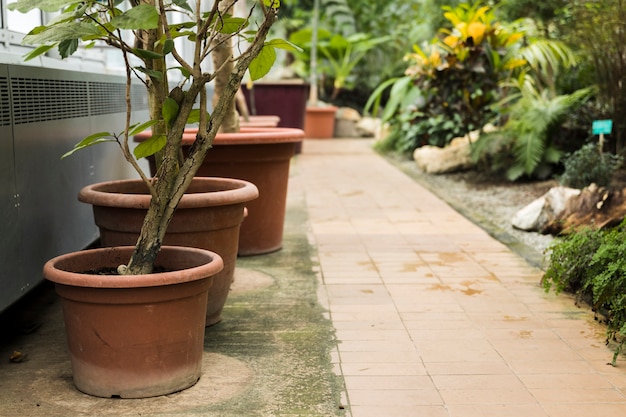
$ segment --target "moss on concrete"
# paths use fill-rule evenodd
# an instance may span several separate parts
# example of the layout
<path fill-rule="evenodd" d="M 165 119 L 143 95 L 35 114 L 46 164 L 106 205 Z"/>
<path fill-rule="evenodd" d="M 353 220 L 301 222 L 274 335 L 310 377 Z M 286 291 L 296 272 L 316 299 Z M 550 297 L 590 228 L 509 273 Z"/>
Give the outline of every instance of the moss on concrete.
<path fill-rule="evenodd" d="M 273 284 L 264 289 L 232 294 L 225 307 L 222 322 L 208 329 L 205 344 L 207 350 L 234 357 L 248 364 L 254 371 L 254 379 L 246 391 L 225 403 L 214 405 L 204 410 L 210 415 L 231 416 L 344 416 L 340 406 L 341 382 L 333 372 L 329 351 L 336 345 L 332 323 L 323 316 L 324 311 L 317 301 L 317 278 L 313 269 L 314 250 L 306 240 L 306 214 L 302 208 L 291 207 L 287 215 L 284 245 L 281 251 L 260 256 L 238 258 L 238 268 L 248 268 L 263 272 L 273 277 Z"/>

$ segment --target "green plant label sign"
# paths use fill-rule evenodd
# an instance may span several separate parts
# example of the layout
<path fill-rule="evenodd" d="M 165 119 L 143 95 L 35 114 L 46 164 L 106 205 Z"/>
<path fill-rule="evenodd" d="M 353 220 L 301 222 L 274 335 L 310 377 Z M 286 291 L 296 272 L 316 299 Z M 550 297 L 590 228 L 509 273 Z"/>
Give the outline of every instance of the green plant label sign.
<path fill-rule="evenodd" d="M 592 133 L 595 135 L 606 134 L 610 134 L 612 130 L 612 124 L 613 124 L 612 120 L 595 120 L 592 124 Z"/>

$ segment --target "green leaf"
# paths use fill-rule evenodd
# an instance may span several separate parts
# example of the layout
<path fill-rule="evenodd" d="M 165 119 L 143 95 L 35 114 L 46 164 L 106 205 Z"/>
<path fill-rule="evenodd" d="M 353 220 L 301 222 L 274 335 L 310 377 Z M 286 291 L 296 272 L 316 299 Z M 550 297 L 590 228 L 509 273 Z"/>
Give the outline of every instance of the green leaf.
<path fill-rule="evenodd" d="M 196 23 L 191 21 L 186 21 L 188 22 L 175 23 L 171 24 L 170 27 L 170 32 L 178 32 L 182 30 L 180 29 L 190 29 L 196 26 Z"/>
<path fill-rule="evenodd" d="M 172 52 L 174 48 L 174 41 L 171 39 L 166 39 L 164 43 L 163 49 L 163 53 L 166 55 Z"/>
<path fill-rule="evenodd" d="M 265 43 L 265 46 L 269 46 L 289 51 L 295 51 L 302 52 L 303 50 L 302 48 L 295 44 L 289 41 L 282 39 L 274 39 Z"/>
<path fill-rule="evenodd" d="M 276 59 L 276 53 L 274 48 L 264 45 L 259 54 L 252 61 L 249 66 L 249 70 L 252 81 L 258 80 L 267 74 L 270 70 L 274 63 Z"/>
<path fill-rule="evenodd" d="M 71 155 L 77 151 L 94 145 L 99 143 L 108 142 L 115 142 L 116 140 L 110 132 L 99 132 L 89 136 L 85 138 L 75 145 L 73 149 L 64 154 L 61 158 L 63 159 Z"/>
<path fill-rule="evenodd" d="M 65 12 L 57 15 L 53 17 L 48 21 L 46 22 L 46 26 L 50 27 L 53 26 L 76 20 L 76 16 L 75 16 L 73 11 L 67 11 Z"/>
<path fill-rule="evenodd" d="M 547 148 L 546 149 L 544 153 L 544 159 L 546 162 L 555 164 L 559 162 L 563 156 L 563 152 L 554 147 L 551 146 Z"/>
<path fill-rule="evenodd" d="M 140 4 L 111 19 L 111 24 L 116 28 L 134 30 L 144 30 L 157 28 L 159 20 L 159 14 L 156 8 L 147 4 Z"/>
<path fill-rule="evenodd" d="M 515 181 L 521 177 L 525 173 L 524 168 L 522 165 L 517 164 L 512 166 L 507 170 L 506 175 L 507 179 L 512 182 Z"/>
<path fill-rule="evenodd" d="M 394 84 L 399 78 L 391 78 L 381 83 L 371 94 L 367 101 L 363 110 L 365 114 L 370 114 L 370 108 L 371 110 L 371 114 L 376 115 L 378 114 L 378 110 L 383 93 L 389 86 Z"/>
<path fill-rule="evenodd" d="M 167 139 L 165 135 L 161 135 L 157 136 L 154 136 L 138 144 L 133 151 L 133 153 L 136 159 L 139 159 L 150 156 L 163 149 L 167 142 Z"/>
<path fill-rule="evenodd" d="M 194 124 L 199 123 L 200 119 L 200 109 L 192 109 L 189 116 L 187 120 L 187 124 Z M 206 115 L 207 119 L 210 118 L 210 113 L 206 112 Z"/>
<path fill-rule="evenodd" d="M 58 50 L 62 58 L 66 58 L 72 55 L 77 50 L 78 46 L 78 39 L 71 39 L 60 42 L 58 46 Z"/>
<path fill-rule="evenodd" d="M 158 123 L 158 121 L 156 120 L 151 120 L 140 124 L 136 124 L 131 126 L 130 125 L 129 136 L 132 136 L 142 132 L 152 126 Z"/>
<path fill-rule="evenodd" d="M 102 34 L 99 28 L 93 24 L 82 22 L 67 22 L 56 26 L 46 27 L 37 27 L 23 38 L 23 43 L 26 44 L 35 45 L 51 43 L 59 43 L 67 40 L 78 39 L 90 36 L 101 36 Z"/>
<path fill-rule="evenodd" d="M 193 13 L 193 9 L 189 6 L 186 0 L 173 0 L 173 3 L 177 6 L 182 8 L 188 11 Z"/>
<path fill-rule="evenodd" d="M 44 54 L 54 47 L 54 45 L 40 45 L 30 52 L 23 57 L 24 61 L 27 61 L 37 57 L 43 54 Z"/>
<path fill-rule="evenodd" d="M 393 115 L 408 94 L 413 79 L 409 76 L 405 76 L 400 78 L 392 85 L 388 102 L 383 111 L 382 120 L 389 120 Z"/>
<path fill-rule="evenodd" d="M 135 67 L 135 69 L 146 74 L 152 78 L 159 80 L 163 79 L 163 75 L 160 71 L 150 70 L 143 67 Z"/>
<path fill-rule="evenodd" d="M 275 8 L 280 8 L 280 0 L 264 0 L 264 4 L 266 7 Z"/>
<path fill-rule="evenodd" d="M 247 19 L 238 17 L 227 16 L 219 19 L 216 25 L 216 29 L 219 33 L 226 34 L 232 34 L 236 33 L 240 31 L 249 25 Z"/>
<path fill-rule="evenodd" d="M 294 44 L 301 45 L 305 46 L 311 43 L 312 39 L 312 29 L 308 28 L 304 28 L 292 33 L 289 37 L 289 41 L 293 42 Z M 332 35 L 328 30 L 324 29 L 318 29 L 318 41 L 330 38 Z"/>
<path fill-rule="evenodd" d="M 10 10 L 14 10 L 18 11 L 22 13 L 26 13 L 32 10 L 39 9 L 45 12 L 55 12 L 67 7 L 68 6 L 74 4 L 81 3 L 81 1 L 71 0 L 19 0 L 15 2 L 8 4 L 7 7 Z"/>
<path fill-rule="evenodd" d="M 178 70 L 180 71 L 184 78 L 189 79 L 191 75 L 191 72 L 187 69 L 183 67 L 179 66 L 177 67 L 172 67 L 167 69 L 170 70 Z"/>
<path fill-rule="evenodd" d="M 149 60 L 154 59 L 159 59 L 163 57 L 163 55 L 159 53 L 152 51 L 147 50 L 138 48 L 133 48 L 132 51 L 134 54 L 143 59 Z"/>
<path fill-rule="evenodd" d="M 162 111 L 162 115 L 167 125 L 171 125 L 171 122 L 175 119 L 178 114 L 179 110 L 179 106 L 177 102 L 171 97 L 167 97 L 164 101 Z"/>

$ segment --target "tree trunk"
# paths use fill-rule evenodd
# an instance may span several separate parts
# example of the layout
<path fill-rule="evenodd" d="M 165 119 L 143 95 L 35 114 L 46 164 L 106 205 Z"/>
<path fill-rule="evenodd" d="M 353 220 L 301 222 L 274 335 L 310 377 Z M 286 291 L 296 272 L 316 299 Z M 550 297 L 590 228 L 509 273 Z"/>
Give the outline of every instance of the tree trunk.
<path fill-rule="evenodd" d="M 236 115 L 234 111 L 234 99 L 245 73 L 253 59 L 258 55 L 264 45 L 264 41 L 275 18 L 274 12 L 270 10 L 258 30 L 255 39 L 245 53 L 240 57 L 230 72 L 222 71 L 226 80 L 219 94 L 216 91 L 213 111 L 206 131 L 200 130 L 195 141 L 182 165 L 180 166 L 177 158 L 185 126 L 196 99 L 210 78 L 202 76 L 194 78 L 179 106 L 179 112 L 173 125 L 169 127 L 166 147 L 164 151 L 165 156 L 155 182 L 156 192 L 152 199 L 133 255 L 128 266 L 120 266 L 120 272 L 131 274 L 152 273 L 154 261 L 161 247 L 166 230 L 177 206 L 202 163 L 226 117 Z"/>
<path fill-rule="evenodd" d="M 215 70 L 220 70 L 216 74 L 214 85 L 213 107 L 215 108 L 219 99 L 223 94 L 228 83 L 229 77 L 232 72 L 234 67 L 232 59 L 233 55 L 233 51 L 231 38 L 227 35 L 218 34 L 214 42 L 214 50 L 212 54 L 213 64 Z M 239 132 L 239 116 L 237 112 L 235 100 L 231 100 L 227 107 L 227 112 L 221 126 L 221 131 L 227 133 Z M 234 3 L 230 0 L 220 1 L 219 9 L 221 14 L 232 13 Z"/>

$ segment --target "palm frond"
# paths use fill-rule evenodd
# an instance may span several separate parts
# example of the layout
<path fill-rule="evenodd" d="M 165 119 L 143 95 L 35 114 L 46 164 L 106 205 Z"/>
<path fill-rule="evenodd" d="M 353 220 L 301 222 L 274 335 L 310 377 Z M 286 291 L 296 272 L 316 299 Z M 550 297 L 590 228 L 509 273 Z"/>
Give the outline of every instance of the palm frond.
<path fill-rule="evenodd" d="M 534 39 L 526 46 L 520 49 L 519 53 L 528 63 L 533 69 L 544 73 L 547 71 L 558 71 L 559 67 L 568 68 L 577 65 L 579 60 L 573 50 L 564 43 L 560 41 L 542 38 L 540 39 Z"/>
<path fill-rule="evenodd" d="M 522 97 L 513 107 L 511 113 L 511 119 L 504 129 L 511 131 L 516 138 L 516 142 L 513 149 L 516 163 L 509 171 L 509 178 L 514 177 L 518 178 L 522 175 L 533 175 L 542 163 L 557 163 L 561 155 L 550 144 L 549 133 L 553 127 L 560 125 L 569 113 L 589 98 L 594 92 L 593 88 L 582 89 L 568 95 L 562 95 L 551 98 L 547 89 L 540 92 L 530 83 L 524 84 L 521 91 Z"/>

